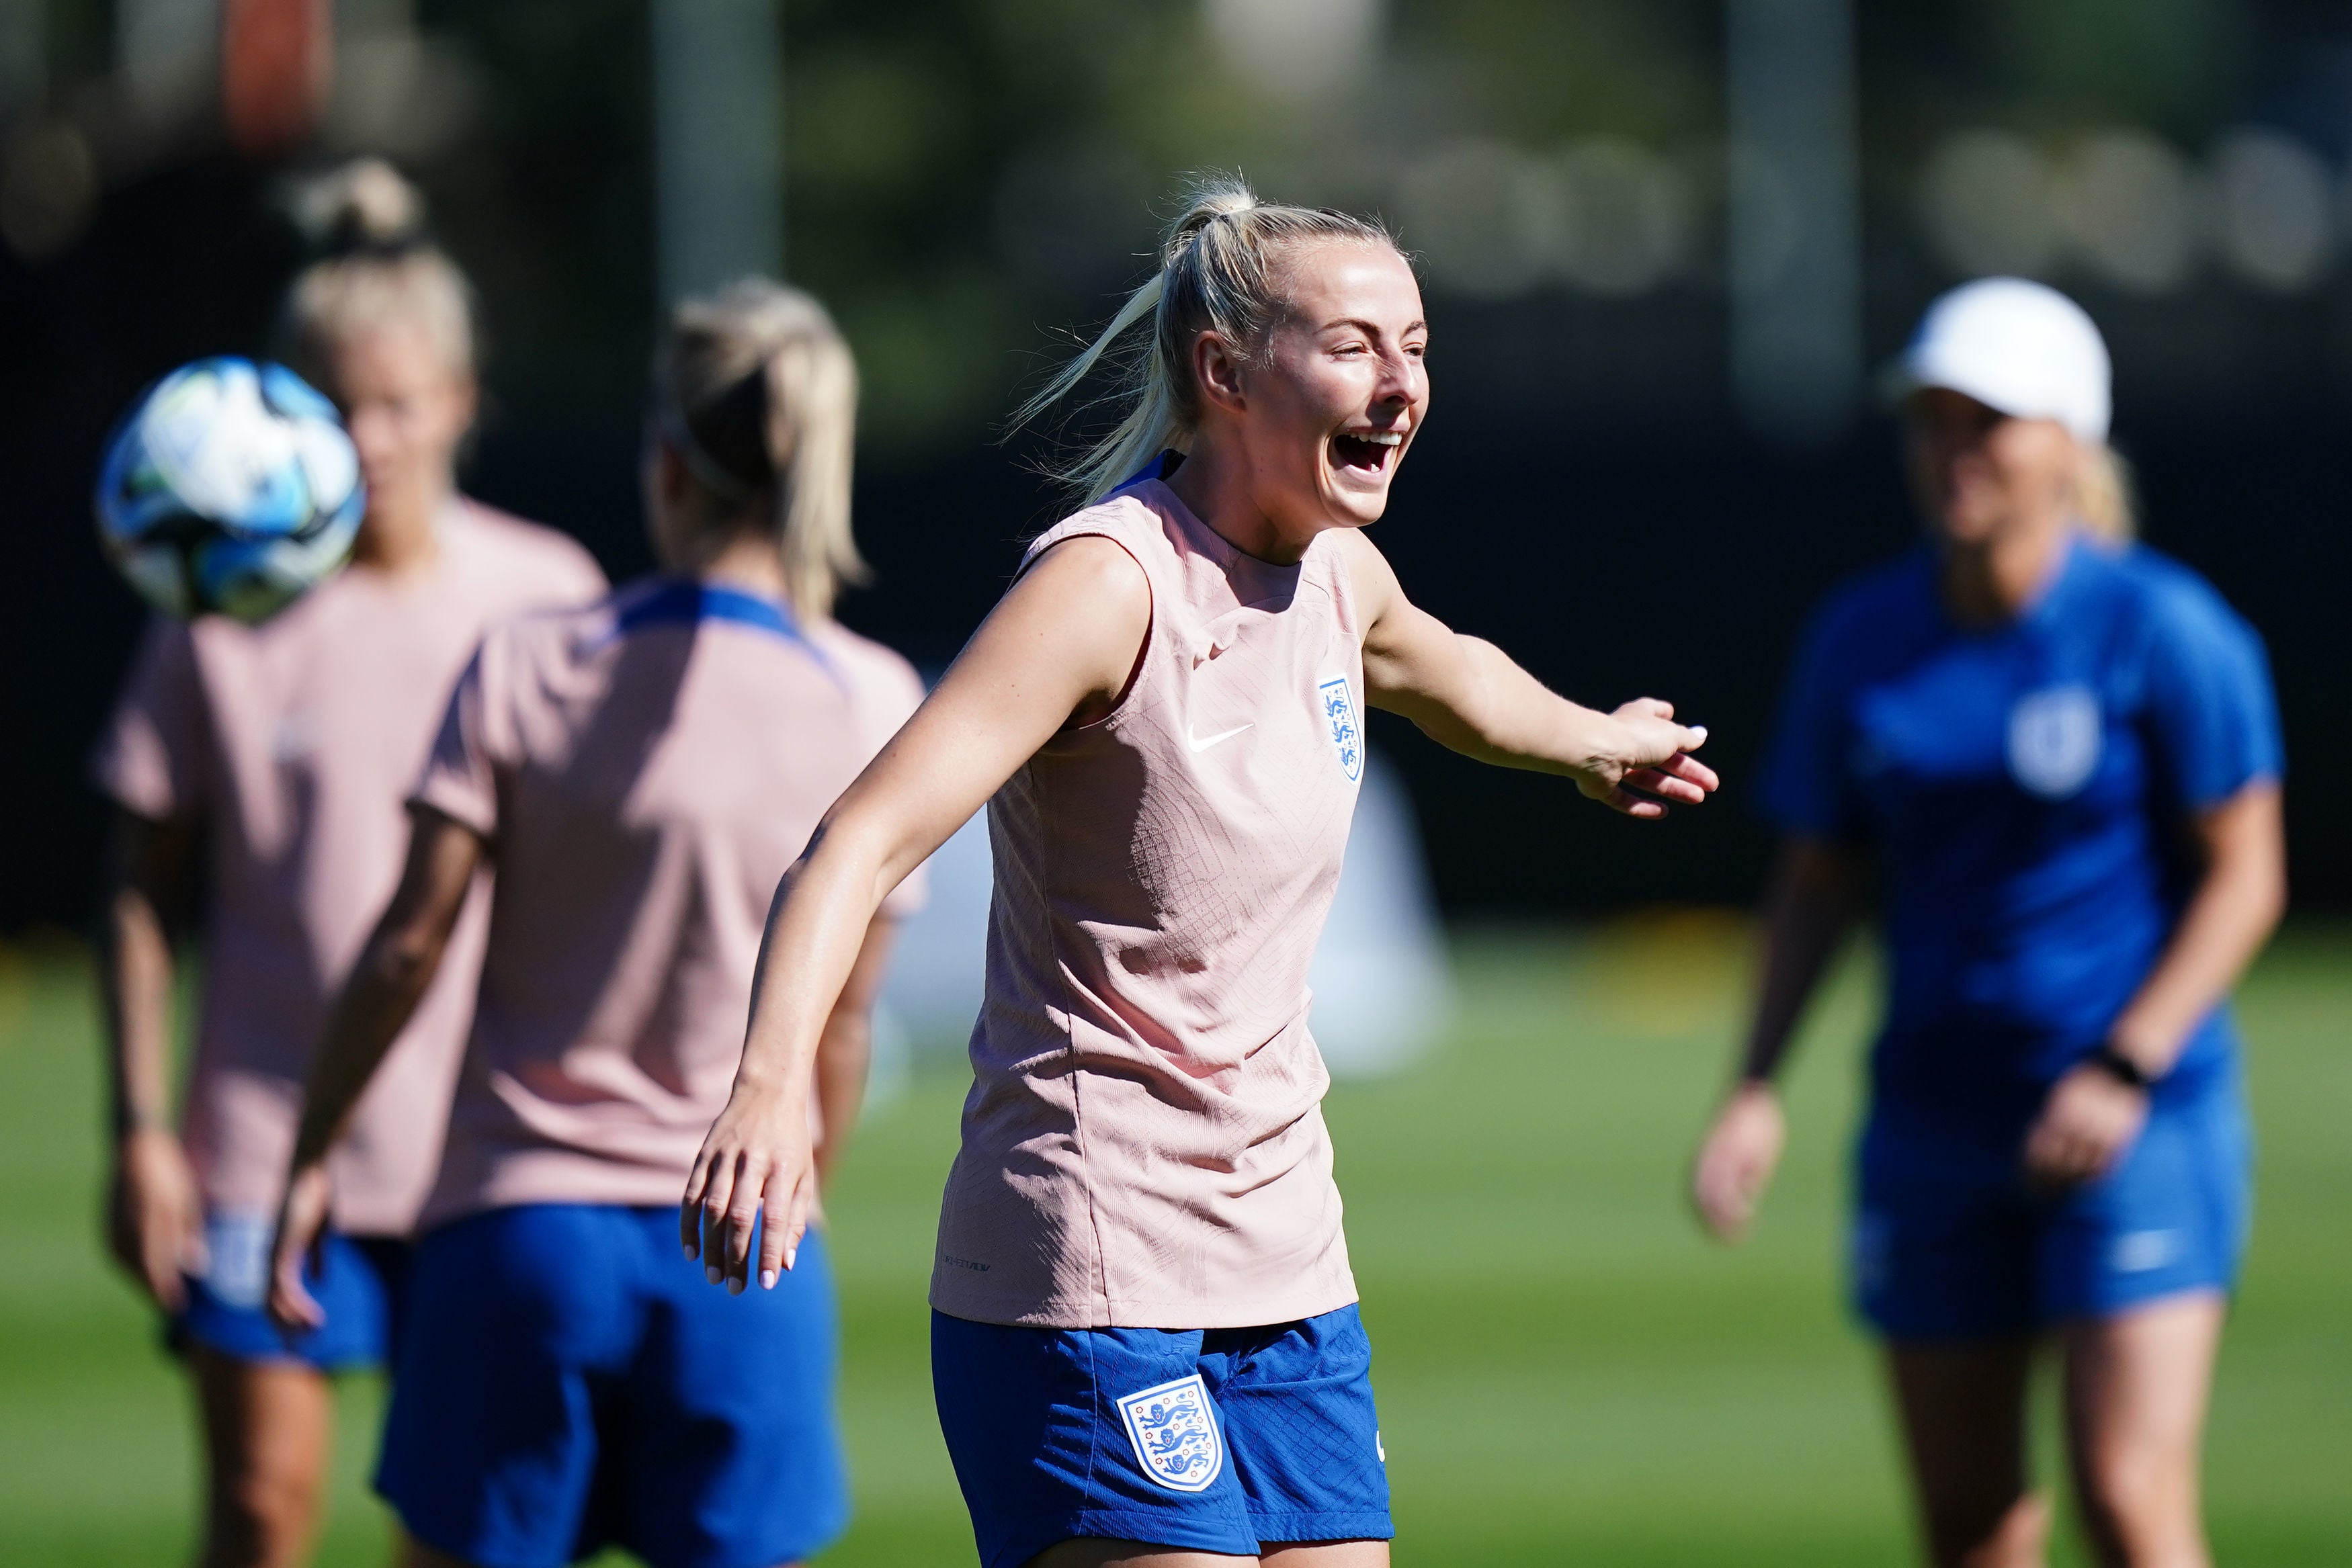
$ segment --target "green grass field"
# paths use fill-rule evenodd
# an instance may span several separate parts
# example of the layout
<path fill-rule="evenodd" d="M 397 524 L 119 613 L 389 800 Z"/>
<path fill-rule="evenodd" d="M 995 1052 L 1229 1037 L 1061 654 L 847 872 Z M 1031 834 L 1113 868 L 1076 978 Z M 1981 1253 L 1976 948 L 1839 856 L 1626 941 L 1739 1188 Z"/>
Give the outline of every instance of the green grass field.
<path fill-rule="evenodd" d="M 1589 932 L 1484 932 L 1459 942 L 1464 1014 L 1448 1046 L 1407 1076 L 1335 1091 L 1328 1104 L 1369 1325 L 1405 1564 L 1889 1564 L 1910 1556 L 1901 1487 L 1869 1351 L 1842 1314 L 1837 1277 L 1841 1169 L 1870 984 L 1858 960 L 1818 1014 L 1791 1086 L 1796 1147 L 1758 1239 L 1738 1253 L 1702 1244 L 1679 1203 L 1679 1176 L 1737 1012 L 1744 959 L 1738 924 L 1699 912 L 1646 917 Z M 102 1261 L 96 1239 L 99 1100 L 87 972 L 70 949 L 0 949 L 0 1563 L 16 1565 L 165 1563 L 181 1558 L 195 1487 L 187 1401 L 144 1312 Z M 2263 1149 L 2260 1218 L 2246 1283 L 2220 1373 L 2210 1446 L 2210 1516 L 2222 1562 L 2262 1566 L 2352 1563 L 2352 928 L 2303 927 L 2281 940 L 2245 989 L 2243 1007 Z M 832 1204 L 845 1325 L 845 1414 L 856 1463 L 859 1521 L 827 1565 L 969 1563 L 969 1536 L 929 1406 L 923 1294 L 938 1190 L 952 1145 L 961 1076 L 941 1065 L 871 1117 Z M 334 1511 L 320 1560 L 341 1565 L 380 1562 L 385 1524 L 363 1485 L 380 1395 L 362 1380 L 346 1388 Z"/>

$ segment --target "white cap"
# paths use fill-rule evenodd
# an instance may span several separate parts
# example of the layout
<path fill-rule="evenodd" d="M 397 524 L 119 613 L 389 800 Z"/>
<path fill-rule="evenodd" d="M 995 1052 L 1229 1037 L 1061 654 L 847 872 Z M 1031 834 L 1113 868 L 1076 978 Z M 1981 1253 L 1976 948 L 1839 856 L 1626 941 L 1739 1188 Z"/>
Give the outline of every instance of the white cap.
<path fill-rule="evenodd" d="M 1927 387 L 1953 390 L 2011 417 L 2053 419 L 2084 443 L 2105 443 L 2111 418 L 2111 364 L 2104 340 L 2089 316 L 2072 299 L 2046 285 L 2013 277 L 1991 277 L 1969 283 L 1942 295 L 1926 311 L 1908 345 L 1888 372 L 1887 384 L 1897 396 Z"/>

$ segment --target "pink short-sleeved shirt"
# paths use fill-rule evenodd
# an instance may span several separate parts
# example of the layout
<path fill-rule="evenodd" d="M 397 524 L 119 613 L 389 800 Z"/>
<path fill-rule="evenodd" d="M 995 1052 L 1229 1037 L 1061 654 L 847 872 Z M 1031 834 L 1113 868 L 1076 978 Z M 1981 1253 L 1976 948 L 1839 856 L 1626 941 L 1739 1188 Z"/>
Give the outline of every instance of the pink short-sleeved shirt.
<path fill-rule="evenodd" d="M 207 1204 L 218 1211 L 274 1212 L 290 1152 L 304 1078 L 334 994 L 398 882 L 411 831 L 404 804 L 455 681 L 487 625 L 520 610 L 596 599 L 605 585 L 591 557 L 564 535 L 458 501 L 441 516 L 433 561 L 394 577 L 361 567 L 344 570 L 256 628 L 218 618 L 152 622 L 93 763 L 98 785 L 127 810 L 155 820 L 195 820 L 205 831 L 209 881 L 204 924 L 205 986 L 184 1110 L 184 1133 Z M 400 1235 L 410 1229 L 437 1161 L 441 1128 L 466 1029 L 488 907 L 486 889 L 478 887 L 454 934 L 441 974 L 389 1054 L 332 1160 L 338 1226 L 358 1235 Z"/>
<path fill-rule="evenodd" d="M 1078 535 L 1109 537 L 1142 565 L 1152 592 L 1152 623 L 1132 684 L 1108 718 L 1057 736 L 1010 779 L 988 807 L 994 870 L 984 1002 L 970 1044 L 974 1082 L 964 1107 L 962 1145 L 947 1184 L 930 1296 L 939 1311 L 982 1322 L 1071 1327 L 1206 1328 L 1275 1323 L 1329 1312 L 1356 1300 L 1320 1101 L 1329 1081 L 1308 1029 L 1307 969 L 1338 882 L 1362 766 L 1360 632 L 1338 540 L 1320 537 L 1296 566 L 1277 567 L 1236 551 L 1153 479 L 1067 519 L 1034 541 L 1028 559 Z"/>
<path fill-rule="evenodd" d="M 921 700 L 921 685 L 903 659 L 829 622 L 804 627 L 776 603 L 715 584 L 656 578 L 588 610 L 521 618 L 493 631 L 458 686 L 415 799 L 483 835 L 497 866 L 495 901 L 475 1016 L 425 1227 L 492 1207 L 534 1203 L 675 1206 L 704 1135 L 726 1103 L 741 1048 L 756 957 L 775 887 L 827 809 Z M 883 913 L 903 915 L 920 897 L 919 873 L 890 895 Z"/>

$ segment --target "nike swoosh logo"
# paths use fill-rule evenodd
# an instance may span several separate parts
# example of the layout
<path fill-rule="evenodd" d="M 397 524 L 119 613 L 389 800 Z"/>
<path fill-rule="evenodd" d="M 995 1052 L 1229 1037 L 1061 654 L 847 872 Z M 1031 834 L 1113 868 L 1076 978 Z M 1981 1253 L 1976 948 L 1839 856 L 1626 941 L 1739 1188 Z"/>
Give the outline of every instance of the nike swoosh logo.
<path fill-rule="evenodd" d="M 1233 728 L 1204 738 L 1192 736 L 1188 729 L 1186 737 L 1188 746 L 1194 754 L 1202 753 L 1253 727 L 1252 723 L 1245 723 Z"/>

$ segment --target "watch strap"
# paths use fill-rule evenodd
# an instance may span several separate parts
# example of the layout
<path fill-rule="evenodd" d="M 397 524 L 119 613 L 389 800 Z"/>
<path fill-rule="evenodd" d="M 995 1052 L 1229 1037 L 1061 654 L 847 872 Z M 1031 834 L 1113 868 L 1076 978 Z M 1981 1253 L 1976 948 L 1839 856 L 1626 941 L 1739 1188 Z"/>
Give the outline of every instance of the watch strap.
<path fill-rule="evenodd" d="M 2149 1073 L 2143 1065 L 2108 1041 L 2103 1041 L 2091 1054 L 2087 1061 L 2119 1082 L 2137 1089 L 2147 1090 L 2153 1086 L 2156 1076 Z"/>

